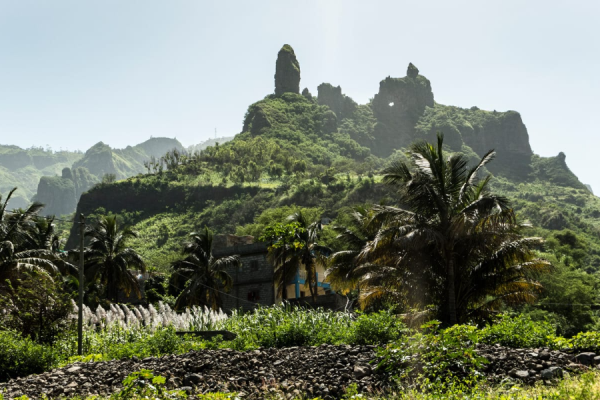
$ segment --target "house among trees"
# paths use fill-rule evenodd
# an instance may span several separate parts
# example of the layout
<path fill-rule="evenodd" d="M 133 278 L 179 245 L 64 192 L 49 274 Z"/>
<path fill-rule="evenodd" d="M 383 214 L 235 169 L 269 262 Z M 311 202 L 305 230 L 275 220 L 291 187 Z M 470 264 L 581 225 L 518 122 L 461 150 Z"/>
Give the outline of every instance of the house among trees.
<path fill-rule="evenodd" d="M 230 291 L 222 295 L 223 305 L 222 309 L 227 312 L 236 309 L 252 310 L 258 305 L 267 306 L 275 304 L 284 300 L 294 303 L 311 307 L 322 307 L 332 309 L 343 309 L 346 304 L 346 298 L 333 292 L 329 283 L 324 282 L 325 278 L 324 270 L 318 266 L 316 275 L 317 287 L 317 300 L 313 302 L 309 291 L 305 284 L 306 279 L 305 272 L 301 270 L 297 272 L 295 277 L 286 287 L 283 291 L 282 296 L 278 296 L 275 286 L 274 267 L 268 260 L 268 246 L 264 243 L 254 243 L 253 236 L 215 235 L 213 253 L 215 257 L 238 255 L 242 262 L 241 268 L 231 268 L 227 271 L 233 279 L 233 286 Z"/>

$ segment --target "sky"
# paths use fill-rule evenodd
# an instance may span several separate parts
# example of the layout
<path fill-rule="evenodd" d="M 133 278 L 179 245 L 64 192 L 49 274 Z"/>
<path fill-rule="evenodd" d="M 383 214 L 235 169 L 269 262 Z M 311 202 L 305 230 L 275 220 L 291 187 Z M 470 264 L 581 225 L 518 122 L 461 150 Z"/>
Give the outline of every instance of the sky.
<path fill-rule="evenodd" d="M 364 104 L 378 92 L 379 82 L 387 76 L 403 77 L 410 61 L 431 81 L 436 102 L 442 104 L 502 111 L 519 110 L 528 130 L 533 151 L 542 156 L 554 156 L 563 151 L 570 169 L 600 194 L 600 176 L 596 156 L 600 142 L 597 114 L 600 107 L 600 1 L 505 0 L 501 1 L 265 0 L 252 1 L 150 0 L 0 0 L 0 144 L 13 144 L 23 147 L 38 146 L 83 151 L 100 141 L 119 148 L 139 143 L 151 137 L 175 137 L 185 145 L 195 144 L 215 136 L 229 136 L 240 132 L 247 106 L 273 92 L 276 54 L 284 43 L 292 45 L 301 65 L 301 88 L 307 87 L 315 95 L 318 84 L 326 82 L 341 86 L 344 93 Z"/>

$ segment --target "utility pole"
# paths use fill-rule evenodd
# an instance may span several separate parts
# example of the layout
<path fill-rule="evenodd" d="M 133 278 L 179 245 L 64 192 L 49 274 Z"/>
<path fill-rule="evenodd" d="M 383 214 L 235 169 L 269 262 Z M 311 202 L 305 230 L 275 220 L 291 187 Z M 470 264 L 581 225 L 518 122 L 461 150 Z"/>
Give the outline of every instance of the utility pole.
<path fill-rule="evenodd" d="M 79 288 L 78 311 L 78 355 L 82 356 L 83 323 L 83 308 L 84 286 L 84 240 L 85 218 L 83 214 L 80 214 L 80 245 L 79 280 Z"/>

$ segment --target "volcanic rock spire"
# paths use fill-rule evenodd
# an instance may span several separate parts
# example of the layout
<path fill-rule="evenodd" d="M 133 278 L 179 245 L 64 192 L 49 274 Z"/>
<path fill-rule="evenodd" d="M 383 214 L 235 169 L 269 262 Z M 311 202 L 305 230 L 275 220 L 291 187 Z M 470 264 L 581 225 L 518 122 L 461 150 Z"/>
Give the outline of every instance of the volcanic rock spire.
<path fill-rule="evenodd" d="M 275 85 L 275 94 L 279 96 L 286 92 L 290 92 L 300 94 L 300 66 L 293 49 L 290 45 L 285 44 L 278 53 L 278 57 L 276 62 Z"/>

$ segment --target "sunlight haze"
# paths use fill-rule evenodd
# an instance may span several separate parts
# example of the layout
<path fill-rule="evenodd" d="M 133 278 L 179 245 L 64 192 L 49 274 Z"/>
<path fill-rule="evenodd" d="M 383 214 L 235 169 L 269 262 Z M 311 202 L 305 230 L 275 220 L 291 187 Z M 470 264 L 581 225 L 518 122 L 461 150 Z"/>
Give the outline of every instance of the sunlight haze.
<path fill-rule="evenodd" d="M 230 136 L 240 132 L 247 106 L 273 92 L 277 52 L 285 42 L 293 47 L 301 65 L 301 89 L 307 87 L 314 96 L 322 81 L 341 86 L 344 93 L 363 105 L 378 92 L 379 82 L 387 76 L 403 77 L 411 61 L 431 83 L 437 103 L 499 111 L 518 110 L 528 130 L 533 151 L 543 157 L 565 152 L 567 164 L 580 179 L 600 194 L 600 181 L 594 161 L 599 142 L 595 117 L 599 105 L 600 79 L 599 26 L 600 3 L 592 1 L 417 2 L 389 1 L 235 1 L 213 2 L 191 1 L 45 1 L 21 0 L 0 2 L 0 144 L 12 144 L 24 147 L 37 146 L 84 151 L 100 140 L 116 148 L 139 143 L 153 136 L 175 137 L 185 145 L 193 145 L 215 136 Z"/>

